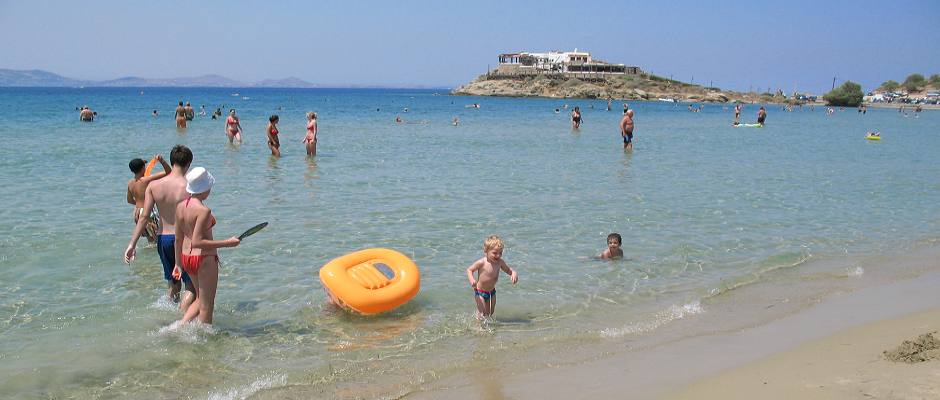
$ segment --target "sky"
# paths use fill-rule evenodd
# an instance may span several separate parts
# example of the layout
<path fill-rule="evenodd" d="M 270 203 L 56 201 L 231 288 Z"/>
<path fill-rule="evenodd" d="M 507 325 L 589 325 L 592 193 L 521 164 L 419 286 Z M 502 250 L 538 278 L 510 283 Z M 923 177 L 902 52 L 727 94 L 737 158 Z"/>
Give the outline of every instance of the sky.
<path fill-rule="evenodd" d="M 635 66 L 663 77 L 735 90 L 781 90 L 821 94 L 849 79 L 869 91 L 888 79 L 901 82 L 910 73 L 940 74 L 940 1 L 587 1 L 289 1 L 26 1 L 0 0 L 0 69 L 39 69 L 78 79 L 103 80 L 129 76 L 168 78 L 217 74 L 244 82 L 295 77 L 323 86 L 456 87 L 495 67 L 499 53 L 525 51 L 578 50 L 591 52 L 595 59 Z"/>

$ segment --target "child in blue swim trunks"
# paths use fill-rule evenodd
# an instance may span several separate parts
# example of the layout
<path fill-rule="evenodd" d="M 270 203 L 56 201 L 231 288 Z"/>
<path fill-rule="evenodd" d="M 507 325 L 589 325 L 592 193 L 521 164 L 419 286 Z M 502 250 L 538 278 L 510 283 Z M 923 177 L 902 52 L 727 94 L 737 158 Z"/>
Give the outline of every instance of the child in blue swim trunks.
<path fill-rule="evenodd" d="M 496 303 L 496 293 L 495 286 L 501 270 L 509 274 L 512 284 L 516 284 L 518 280 L 517 272 L 510 267 L 502 258 L 502 254 L 504 246 L 499 236 L 491 235 L 485 240 L 483 248 L 485 256 L 472 264 L 467 270 L 467 276 L 471 287 L 474 291 L 474 296 L 477 308 L 476 318 L 481 319 L 494 315 Z"/>

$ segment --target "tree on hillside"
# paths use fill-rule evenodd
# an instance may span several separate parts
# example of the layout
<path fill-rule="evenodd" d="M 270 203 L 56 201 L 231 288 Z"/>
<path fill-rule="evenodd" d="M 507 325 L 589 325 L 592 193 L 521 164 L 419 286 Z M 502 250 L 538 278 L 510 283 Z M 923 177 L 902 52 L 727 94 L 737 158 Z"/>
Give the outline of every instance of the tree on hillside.
<path fill-rule="evenodd" d="M 888 80 L 881 84 L 882 85 L 878 88 L 880 89 L 887 92 L 892 92 L 896 90 L 901 86 L 898 82 L 892 80 Z"/>
<path fill-rule="evenodd" d="M 836 106 L 855 107 L 861 104 L 864 96 L 860 85 L 851 81 L 847 81 L 837 88 L 824 95 L 823 98 L 829 105 Z"/>
<path fill-rule="evenodd" d="M 940 86 L 940 74 L 932 74 L 928 79 L 928 83 L 931 85 L 936 86 Z"/>
<path fill-rule="evenodd" d="M 908 76 L 904 81 L 903 86 L 910 92 L 918 91 L 924 86 L 926 85 L 926 80 L 923 75 L 914 73 Z"/>

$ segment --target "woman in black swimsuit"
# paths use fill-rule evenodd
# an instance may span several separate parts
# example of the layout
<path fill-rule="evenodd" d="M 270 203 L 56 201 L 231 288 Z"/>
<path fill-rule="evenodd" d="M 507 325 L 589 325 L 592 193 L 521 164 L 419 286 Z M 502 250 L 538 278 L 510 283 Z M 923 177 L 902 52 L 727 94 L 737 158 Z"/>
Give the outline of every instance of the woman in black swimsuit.
<path fill-rule="evenodd" d="M 581 117 L 580 108 L 576 106 L 572 112 L 571 117 L 572 115 L 572 125 L 573 129 L 579 129 L 581 122 Z"/>

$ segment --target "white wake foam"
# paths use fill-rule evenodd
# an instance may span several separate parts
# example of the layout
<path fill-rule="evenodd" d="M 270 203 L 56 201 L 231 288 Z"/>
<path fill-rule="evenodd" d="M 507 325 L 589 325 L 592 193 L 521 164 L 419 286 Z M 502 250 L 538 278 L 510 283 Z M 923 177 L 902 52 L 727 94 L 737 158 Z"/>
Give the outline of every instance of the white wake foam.
<path fill-rule="evenodd" d="M 651 320 L 631 323 L 619 328 L 608 328 L 601 331 L 600 336 L 604 338 L 614 338 L 634 334 L 644 333 L 652 331 L 666 324 L 686 317 L 692 315 L 701 314 L 704 310 L 700 301 L 697 300 L 683 305 L 674 305 L 665 310 L 656 313 Z"/>

